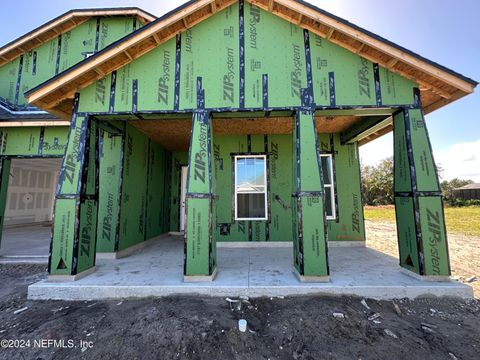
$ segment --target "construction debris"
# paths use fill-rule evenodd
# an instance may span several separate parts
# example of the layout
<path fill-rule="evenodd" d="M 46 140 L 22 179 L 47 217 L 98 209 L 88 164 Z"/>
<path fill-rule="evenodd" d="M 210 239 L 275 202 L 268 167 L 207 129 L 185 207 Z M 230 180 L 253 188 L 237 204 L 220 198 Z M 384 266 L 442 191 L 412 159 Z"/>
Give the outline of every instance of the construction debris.
<path fill-rule="evenodd" d="M 27 310 L 28 308 L 29 307 L 24 307 L 15 311 L 14 312 L 15 315 L 23 312 Z"/>
<path fill-rule="evenodd" d="M 335 312 L 332 314 L 335 318 L 340 319 L 344 319 L 345 317 L 346 316 L 342 313 L 338 312 Z"/>
<path fill-rule="evenodd" d="M 394 309 L 398 316 L 402 316 L 402 313 L 400 308 L 398 304 L 394 302 L 393 303 Z"/>
<path fill-rule="evenodd" d="M 368 305 L 365 299 L 363 299 L 362 298 L 361 303 L 367 310 L 370 310 L 371 309 Z"/>
<path fill-rule="evenodd" d="M 398 336 L 390 330 L 388 329 L 384 329 L 384 333 L 389 336 L 393 338 L 398 339 Z"/>
<path fill-rule="evenodd" d="M 240 319 L 238 322 L 238 327 L 240 332 L 246 332 L 247 328 L 247 321 L 244 319 Z"/>

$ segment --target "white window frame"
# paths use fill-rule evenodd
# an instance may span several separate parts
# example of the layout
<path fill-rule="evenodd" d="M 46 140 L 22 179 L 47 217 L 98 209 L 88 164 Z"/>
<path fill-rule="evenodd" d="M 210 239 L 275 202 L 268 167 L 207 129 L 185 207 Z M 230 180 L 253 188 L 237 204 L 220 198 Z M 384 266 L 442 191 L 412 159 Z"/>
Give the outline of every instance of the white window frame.
<path fill-rule="evenodd" d="M 332 154 L 321 154 L 321 158 L 325 157 L 326 158 L 330 158 L 329 165 L 330 165 L 328 170 L 331 180 L 332 184 L 326 184 L 324 180 L 324 191 L 330 191 L 331 193 L 331 207 L 333 214 L 334 215 L 327 215 L 326 218 L 328 220 L 336 220 L 336 213 L 335 192 L 335 185 L 333 169 L 333 158 Z M 329 188 L 328 190 L 326 189 Z M 326 195 L 325 198 L 326 200 Z"/>
<path fill-rule="evenodd" d="M 267 167 L 267 159 L 266 155 L 235 155 L 234 160 L 234 204 L 235 220 L 242 221 L 264 221 L 268 220 L 268 190 Z M 238 218 L 237 195 L 237 176 L 238 172 L 237 165 L 238 161 L 236 160 L 240 158 L 262 158 L 264 161 L 264 173 L 265 185 L 264 189 L 265 201 L 265 217 L 261 218 Z M 257 192 L 250 192 L 253 194 L 260 194 Z M 248 193 L 242 192 L 242 194 L 250 194 Z"/>

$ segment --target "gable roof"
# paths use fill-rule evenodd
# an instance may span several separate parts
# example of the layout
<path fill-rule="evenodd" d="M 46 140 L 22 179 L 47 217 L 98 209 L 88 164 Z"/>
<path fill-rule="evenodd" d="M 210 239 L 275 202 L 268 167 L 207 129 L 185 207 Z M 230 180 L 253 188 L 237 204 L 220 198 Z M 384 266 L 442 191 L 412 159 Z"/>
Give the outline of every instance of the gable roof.
<path fill-rule="evenodd" d="M 30 51 L 35 48 L 68 31 L 86 21 L 92 17 L 133 16 L 147 23 L 154 21 L 157 17 L 136 7 L 128 7 L 126 8 L 109 8 L 87 9 L 75 9 L 67 12 L 14 40 L 0 48 L 0 66 L 1 66 L 13 60 L 23 54 Z"/>
<path fill-rule="evenodd" d="M 336 16 L 300 0 L 245 0 L 251 3 L 359 55 L 418 83 L 420 87 L 425 112 L 428 113 L 473 92 L 477 82 L 427 59 Z M 192 0 L 159 18 L 155 21 L 114 43 L 82 62 L 27 92 L 26 97 L 31 104 L 66 118 L 70 116 L 74 94 L 95 81 L 116 70 L 205 19 L 236 2 L 238 0 Z"/>

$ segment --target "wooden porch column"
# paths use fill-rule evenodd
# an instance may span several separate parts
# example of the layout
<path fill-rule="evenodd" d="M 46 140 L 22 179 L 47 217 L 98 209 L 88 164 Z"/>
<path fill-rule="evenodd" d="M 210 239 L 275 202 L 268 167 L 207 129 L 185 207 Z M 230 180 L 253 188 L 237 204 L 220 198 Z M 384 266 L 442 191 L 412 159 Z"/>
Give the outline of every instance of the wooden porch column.
<path fill-rule="evenodd" d="M 321 162 L 319 153 L 315 119 L 313 110 L 300 109 L 297 113 L 294 120 L 293 133 L 293 179 L 292 210 L 294 253 L 294 266 L 301 281 L 310 281 L 314 282 L 329 281 L 329 271 L 327 249 L 327 236 L 326 217 L 324 209 L 324 194 Z"/>
<path fill-rule="evenodd" d="M 406 269 L 425 278 L 430 277 L 437 279 L 441 276 L 447 278 L 450 274 L 449 258 L 442 196 L 427 130 L 422 110 L 406 108 L 394 115 L 393 119 L 394 129 L 394 184 L 397 231 L 400 260 L 400 265 Z"/>

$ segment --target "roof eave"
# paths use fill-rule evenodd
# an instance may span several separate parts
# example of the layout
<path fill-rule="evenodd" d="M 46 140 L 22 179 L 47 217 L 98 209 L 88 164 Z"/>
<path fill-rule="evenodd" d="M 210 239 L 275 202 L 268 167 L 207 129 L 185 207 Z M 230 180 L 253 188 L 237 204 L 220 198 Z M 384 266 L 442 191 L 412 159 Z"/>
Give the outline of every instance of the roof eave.
<path fill-rule="evenodd" d="M 441 66 L 373 34 L 350 23 L 300 0 L 246 0 L 256 5 L 313 32 L 319 36 L 326 37 L 339 45 L 364 57 L 403 75 L 398 68 L 398 64 L 410 66 L 434 79 L 441 80 L 450 91 L 446 91 L 438 86 L 419 81 L 420 86 L 439 97 L 425 107 L 426 113 L 430 112 L 473 92 L 478 83 L 473 80 Z M 29 102 L 48 111 L 55 106 L 55 102 L 43 102 L 44 97 L 61 88 L 61 92 L 53 99 L 64 99 L 70 97 L 76 92 L 98 79 L 140 56 L 184 30 L 186 26 L 178 26 L 177 30 L 168 37 L 158 36 L 170 26 L 175 27 L 174 20 L 178 21 L 207 6 L 219 3 L 212 0 L 194 0 L 183 5 L 146 26 L 110 45 L 100 52 L 55 77 L 32 89 L 26 93 Z M 362 44 L 361 48 L 371 48 L 377 51 L 382 51 L 393 59 L 384 64 L 372 58 L 365 52 L 349 48 L 346 44 L 335 42 L 334 32 L 345 34 Z M 88 84 L 77 84 L 74 89 L 65 89 L 63 85 L 74 83 L 75 79 L 88 73 L 93 74 Z M 156 44 L 150 49 L 139 53 L 127 52 L 143 41 L 149 41 Z M 120 56 L 126 53 L 124 61 L 120 61 L 116 67 L 99 69 L 99 66 L 109 61 L 115 56 Z M 289 17 L 280 11 L 288 7 L 298 18 Z M 329 28 L 328 34 L 320 31 L 320 26 Z M 211 14 L 205 17 L 212 16 L 215 12 L 212 6 Z M 227 7 L 234 2 L 226 0 Z M 320 24 L 315 27 L 311 24 Z"/>
<path fill-rule="evenodd" d="M 42 25 L 22 36 L 8 43 L 0 48 L 0 66 L 6 63 L 14 60 L 21 55 L 29 51 L 34 47 L 48 41 L 62 33 L 64 33 L 86 21 L 88 18 L 96 16 L 135 16 L 149 23 L 156 20 L 155 16 L 137 7 L 131 7 L 127 8 L 110 8 L 88 9 L 79 9 L 71 10 Z M 39 37 L 48 33 L 52 32 L 52 36 L 47 36 L 45 40 L 40 40 Z M 37 39 L 37 44 L 28 44 L 33 39 Z M 55 29 L 60 26 L 64 26 L 61 31 Z"/>

